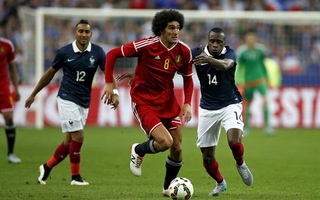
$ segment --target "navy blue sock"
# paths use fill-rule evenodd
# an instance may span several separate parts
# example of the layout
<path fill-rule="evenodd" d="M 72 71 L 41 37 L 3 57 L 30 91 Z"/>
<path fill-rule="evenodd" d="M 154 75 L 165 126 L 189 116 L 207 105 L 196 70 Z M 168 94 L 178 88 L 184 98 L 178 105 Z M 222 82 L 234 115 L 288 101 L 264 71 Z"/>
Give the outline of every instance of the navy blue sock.
<path fill-rule="evenodd" d="M 5 128 L 6 138 L 7 136 L 8 155 L 12 153 L 13 153 L 15 140 L 16 132 L 16 130 L 14 126 L 6 126 Z"/>
<path fill-rule="evenodd" d="M 178 161 L 174 161 L 168 157 L 166 161 L 166 173 L 164 183 L 164 189 L 168 189 L 169 186 L 171 181 L 175 178 L 176 178 L 179 172 L 182 165 L 182 161 L 176 162 Z"/>
<path fill-rule="evenodd" d="M 144 157 L 146 153 L 147 154 L 154 154 L 159 152 L 157 151 L 156 151 L 153 145 L 154 141 L 154 139 L 151 139 L 136 146 L 135 151 L 139 156 Z"/>

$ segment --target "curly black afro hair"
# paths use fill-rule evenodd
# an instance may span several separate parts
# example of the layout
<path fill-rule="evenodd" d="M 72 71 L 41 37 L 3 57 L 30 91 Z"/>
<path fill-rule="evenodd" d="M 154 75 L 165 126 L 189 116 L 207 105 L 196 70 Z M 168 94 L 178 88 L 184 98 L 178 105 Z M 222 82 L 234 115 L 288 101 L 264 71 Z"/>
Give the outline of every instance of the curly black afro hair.
<path fill-rule="evenodd" d="M 170 9 L 168 10 L 164 10 L 157 12 L 153 19 L 152 24 L 152 29 L 153 33 L 157 36 L 160 36 L 162 31 L 165 29 L 169 22 L 176 21 L 180 24 L 180 30 L 182 30 L 184 25 L 184 16 L 179 12 L 175 10 Z"/>

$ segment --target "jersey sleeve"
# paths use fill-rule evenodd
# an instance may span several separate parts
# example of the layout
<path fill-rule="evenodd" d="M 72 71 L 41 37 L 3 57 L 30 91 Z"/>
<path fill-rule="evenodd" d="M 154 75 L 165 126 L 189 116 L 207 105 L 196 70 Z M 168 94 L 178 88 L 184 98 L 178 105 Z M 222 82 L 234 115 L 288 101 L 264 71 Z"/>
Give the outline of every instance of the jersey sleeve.
<path fill-rule="evenodd" d="M 183 76 L 191 76 L 193 74 L 192 69 L 192 53 L 189 47 L 184 47 L 184 54 L 183 59 L 184 63 L 183 67 L 180 68 L 177 73 Z"/>
<path fill-rule="evenodd" d="M 9 46 L 8 44 L 9 47 L 8 56 L 7 58 L 9 62 L 13 61 L 15 58 L 15 51 L 13 43 L 9 40 L 8 41 Z"/>
<path fill-rule="evenodd" d="M 136 42 L 138 41 L 134 41 L 134 42 L 124 45 L 123 44 L 121 51 L 122 49 L 122 53 L 124 57 L 137 57 L 138 52 L 140 49 L 141 48 L 137 47 Z"/>
<path fill-rule="evenodd" d="M 193 92 L 194 87 L 193 80 L 192 76 L 184 76 L 183 79 L 184 85 L 183 83 L 184 93 L 185 97 L 184 104 L 188 104 L 191 105 L 192 94 Z"/>
<path fill-rule="evenodd" d="M 237 59 L 235 51 L 233 49 L 229 49 L 226 54 L 226 57 L 224 58 L 231 59 L 236 63 L 237 61 Z"/>
<path fill-rule="evenodd" d="M 201 51 L 199 47 L 195 47 L 197 48 L 193 48 L 191 51 L 192 55 L 192 59 L 193 59 L 197 56 L 200 55 Z"/>
<path fill-rule="evenodd" d="M 106 54 L 102 48 L 98 48 L 100 49 L 99 52 L 99 67 L 103 72 L 105 69 L 105 64 L 106 58 Z"/>
<path fill-rule="evenodd" d="M 110 83 L 114 82 L 113 81 L 113 74 L 114 68 L 116 61 L 117 58 L 126 57 L 135 57 L 137 52 L 134 43 L 136 42 L 132 42 L 132 43 L 121 45 L 123 46 L 117 47 L 111 50 L 106 54 L 105 65 L 105 82 Z"/>
<path fill-rule="evenodd" d="M 62 49 L 58 49 L 60 50 L 57 50 L 56 55 L 52 63 L 52 67 L 57 70 L 58 70 L 63 67 L 63 58 L 64 52 L 63 54 Z"/>

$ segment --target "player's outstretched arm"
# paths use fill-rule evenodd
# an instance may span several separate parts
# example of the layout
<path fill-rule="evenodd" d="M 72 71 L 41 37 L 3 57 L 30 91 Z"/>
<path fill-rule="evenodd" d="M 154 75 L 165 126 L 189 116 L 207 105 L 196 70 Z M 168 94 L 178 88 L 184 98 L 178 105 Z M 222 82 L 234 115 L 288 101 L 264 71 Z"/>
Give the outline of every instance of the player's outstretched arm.
<path fill-rule="evenodd" d="M 30 108 L 31 105 L 34 101 L 35 97 L 37 94 L 39 92 L 46 86 L 48 85 L 54 76 L 57 71 L 57 70 L 52 67 L 50 67 L 41 78 L 34 89 L 30 96 L 29 96 L 25 102 L 25 108 Z"/>
<path fill-rule="evenodd" d="M 116 60 L 119 57 L 123 57 L 121 50 L 121 47 L 116 47 L 108 52 L 106 56 L 105 71 L 105 84 L 102 95 L 101 99 L 105 104 L 110 105 L 111 105 L 113 109 L 116 109 L 119 103 L 118 98 L 117 83 L 113 75 L 113 71 L 115 66 Z"/>
<path fill-rule="evenodd" d="M 185 97 L 184 104 L 182 108 L 182 114 L 186 123 L 190 121 L 192 117 L 191 110 L 191 102 L 193 90 L 194 87 L 193 80 L 192 76 L 183 76 L 183 80 L 184 92 Z"/>

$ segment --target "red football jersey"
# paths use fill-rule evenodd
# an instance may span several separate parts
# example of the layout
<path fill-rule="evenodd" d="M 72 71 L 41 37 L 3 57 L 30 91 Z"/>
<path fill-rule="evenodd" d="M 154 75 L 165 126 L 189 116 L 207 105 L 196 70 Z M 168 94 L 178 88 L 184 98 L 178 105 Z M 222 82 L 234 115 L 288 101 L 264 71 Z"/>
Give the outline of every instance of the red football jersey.
<path fill-rule="evenodd" d="M 15 59 L 14 48 L 14 47 L 11 41 L 7 39 L 0 37 L 0 86 L 1 90 L 0 91 L 0 95 L 9 95 L 10 93 L 10 83 L 8 75 L 8 67 L 7 69 L 8 62 L 10 62 L 14 60 Z"/>
<path fill-rule="evenodd" d="M 122 46 L 121 50 L 124 57 L 139 57 L 135 71 L 135 75 L 131 85 L 131 92 L 132 101 L 138 104 L 158 105 L 162 105 L 166 104 L 174 98 L 174 86 L 173 79 L 176 73 L 186 76 L 192 76 L 192 63 L 191 61 L 192 57 L 190 48 L 184 43 L 180 41 L 171 48 L 169 49 L 161 42 L 159 36 L 155 36 L 148 38 L 140 39 L 128 44 Z"/>

